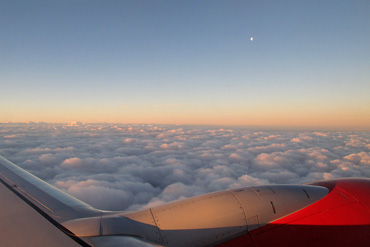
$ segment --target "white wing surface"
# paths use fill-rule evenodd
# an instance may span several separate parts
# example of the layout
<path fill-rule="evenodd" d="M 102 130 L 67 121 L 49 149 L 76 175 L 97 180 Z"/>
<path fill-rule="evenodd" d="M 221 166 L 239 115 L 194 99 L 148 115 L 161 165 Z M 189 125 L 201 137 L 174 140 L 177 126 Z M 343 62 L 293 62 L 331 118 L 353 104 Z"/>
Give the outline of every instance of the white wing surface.
<path fill-rule="evenodd" d="M 101 215 L 101 212 L 59 190 L 27 172 L 0 156 L 0 246 L 22 247 L 29 246 L 42 247 L 91 246 L 86 240 L 83 240 L 75 236 L 59 223 L 78 218 L 96 216 Z"/>

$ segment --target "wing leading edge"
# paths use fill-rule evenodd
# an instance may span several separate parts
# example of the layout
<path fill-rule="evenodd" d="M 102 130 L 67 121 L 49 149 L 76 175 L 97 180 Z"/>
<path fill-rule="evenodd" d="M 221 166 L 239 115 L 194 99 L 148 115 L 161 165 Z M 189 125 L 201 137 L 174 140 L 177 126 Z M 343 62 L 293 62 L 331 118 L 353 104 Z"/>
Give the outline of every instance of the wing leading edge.
<path fill-rule="evenodd" d="M 96 216 L 101 215 L 101 212 L 59 190 L 38 178 L 15 165 L 1 156 L 0 157 L 0 228 L 1 232 L 0 239 L 0 246 L 11 246 L 15 247 L 32 246 L 46 247 L 53 246 L 57 247 L 68 246 L 74 247 L 81 246 L 87 247 L 92 246 L 87 241 L 77 237 L 60 224 L 65 221 L 77 218 Z"/>
<path fill-rule="evenodd" d="M 122 213 L 124 212 L 115 212 L 103 211 L 96 209 L 85 203 L 63 192 L 14 164 L 0 155 L 0 246 L 25 247 L 23 246 L 34 247 L 82 247 L 127 247 L 131 246 L 144 247 L 154 246 L 130 235 L 110 236 L 103 236 L 101 230 L 101 219 L 112 214 Z M 84 224 L 83 227 L 87 232 L 93 229 L 98 229 L 97 234 L 92 236 L 76 236 L 75 229 L 69 227 L 70 222 L 89 220 L 94 219 L 90 224 Z"/>

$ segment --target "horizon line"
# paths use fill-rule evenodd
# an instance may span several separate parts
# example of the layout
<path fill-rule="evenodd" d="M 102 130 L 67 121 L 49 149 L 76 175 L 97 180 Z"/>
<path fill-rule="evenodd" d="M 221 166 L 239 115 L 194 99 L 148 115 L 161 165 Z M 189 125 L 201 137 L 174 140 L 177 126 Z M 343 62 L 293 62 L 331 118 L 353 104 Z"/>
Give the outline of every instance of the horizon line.
<path fill-rule="evenodd" d="M 117 124 L 136 125 L 144 125 L 148 126 L 152 125 L 183 126 L 203 127 L 222 128 L 228 127 L 229 128 L 253 129 L 274 130 L 278 130 L 311 131 L 370 131 L 370 127 L 358 126 L 339 126 L 317 125 L 313 126 L 295 125 L 259 125 L 237 124 L 199 124 L 185 123 L 181 124 L 177 123 L 157 123 L 123 122 L 84 122 L 80 121 L 58 122 L 32 121 L 20 121 L 16 122 L 8 121 L 6 122 L 0 122 L 0 124 L 57 124 L 70 126 L 70 127 L 82 125 L 97 124 L 108 124 L 113 125 Z"/>

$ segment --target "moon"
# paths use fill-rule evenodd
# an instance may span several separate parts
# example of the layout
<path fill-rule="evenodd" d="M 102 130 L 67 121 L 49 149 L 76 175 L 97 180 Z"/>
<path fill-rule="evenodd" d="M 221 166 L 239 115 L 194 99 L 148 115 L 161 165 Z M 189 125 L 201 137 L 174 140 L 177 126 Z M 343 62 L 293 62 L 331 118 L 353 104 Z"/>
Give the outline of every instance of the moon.
<path fill-rule="evenodd" d="M 254 39 L 254 37 L 250 37 L 250 41 L 253 41 Z"/>

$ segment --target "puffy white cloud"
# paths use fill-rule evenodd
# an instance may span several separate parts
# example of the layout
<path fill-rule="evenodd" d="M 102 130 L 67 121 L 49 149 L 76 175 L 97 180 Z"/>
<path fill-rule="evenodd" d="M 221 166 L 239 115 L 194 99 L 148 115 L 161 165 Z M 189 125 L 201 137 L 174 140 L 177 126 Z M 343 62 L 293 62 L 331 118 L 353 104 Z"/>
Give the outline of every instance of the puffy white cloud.
<path fill-rule="evenodd" d="M 301 183 L 317 180 L 356 176 L 370 177 L 370 134 L 366 132 L 342 132 L 254 131 L 240 128 L 230 129 L 167 125 L 101 124 L 80 124 L 71 126 L 59 124 L 0 124 L 0 154 L 48 182 L 95 207 L 108 210 L 135 210 L 212 191 L 257 185 L 281 183 Z"/>
<path fill-rule="evenodd" d="M 362 152 L 361 152 L 357 154 L 351 154 L 347 156 L 344 157 L 344 159 L 350 161 L 356 165 L 361 165 L 359 164 L 366 165 L 370 165 L 370 153 Z"/>
<path fill-rule="evenodd" d="M 253 177 L 246 174 L 239 177 L 238 176 L 237 182 L 232 187 L 232 188 L 236 188 L 252 186 L 255 186 L 267 184 L 271 183 L 268 180 L 260 178 Z"/>

